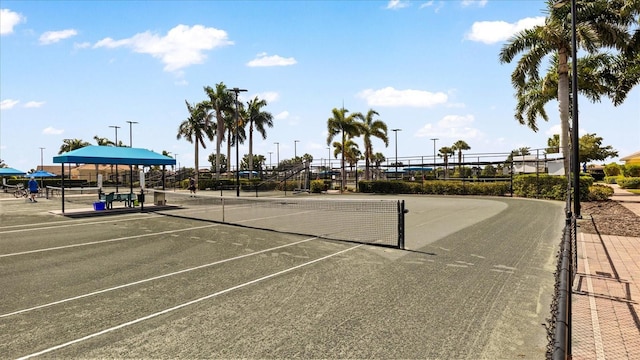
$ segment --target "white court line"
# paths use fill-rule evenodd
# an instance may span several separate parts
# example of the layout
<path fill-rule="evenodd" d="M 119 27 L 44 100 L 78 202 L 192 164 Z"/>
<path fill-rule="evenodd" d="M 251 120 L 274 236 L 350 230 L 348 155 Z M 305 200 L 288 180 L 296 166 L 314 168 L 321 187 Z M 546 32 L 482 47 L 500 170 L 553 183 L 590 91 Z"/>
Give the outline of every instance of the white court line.
<path fill-rule="evenodd" d="M 49 353 L 56 350 L 88 340 L 92 338 L 130 326 L 170 312 L 213 298 L 244 287 L 266 280 L 315 263 L 363 246 L 365 244 L 360 244 L 333 254 L 298 265 L 251 281 L 211 294 L 182 304 L 154 313 L 125 323 L 109 328 L 103 330 L 71 341 L 51 347 L 35 353 L 18 358 L 18 360 L 28 359 L 34 357 Z"/>
<path fill-rule="evenodd" d="M 164 231 L 160 232 L 136 235 L 92 242 L 77 244 L 68 245 L 42 249 L 26 251 L 16 253 L 4 254 L 0 254 L 0 258 L 23 255 L 28 254 L 51 251 L 70 248 L 86 246 L 120 241 L 138 238 L 160 235 L 169 234 L 179 232 L 194 230 L 218 226 L 221 224 L 211 224 L 208 225 L 193 227 L 182 229 Z"/>
<path fill-rule="evenodd" d="M 197 270 L 216 265 L 244 258 L 275 250 L 282 248 L 291 246 L 306 242 L 318 238 L 314 237 L 292 243 L 278 246 L 243 255 L 206 264 L 195 267 L 185 269 L 178 271 L 141 280 L 134 282 L 113 287 L 65 299 L 25 309 L 24 309 L 9 313 L 0 315 L 0 318 L 7 317 L 55 305 L 96 295 L 144 283 L 184 273 Z"/>
<path fill-rule="evenodd" d="M 24 227 L 29 226 L 29 228 L 23 229 L 0 231 L 0 234 L 21 232 L 26 231 L 34 231 L 51 229 L 68 227 L 99 224 L 110 223 L 116 221 L 120 222 L 125 221 L 132 221 L 137 220 L 148 219 L 149 215 L 144 217 L 128 218 L 110 218 L 110 220 L 99 221 L 89 222 L 72 222 L 66 221 L 42 223 L 5 226 L 0 227 L 0 229 L 20 227 Z M 58 226 L 54 226 L 36 227 L 42 225 L 49 225 L 52 224 L 62 224 Z M 160 217 L 160 215 L 154 215 L 151 217 Z"/>
<path fill-rule="evenodd" d="M 594 338 L 594 344 L 596 352 L 596 360 L 604 360 L 605 356 L 603 346 L 601 331 L 598 316 L 595 298 L 593 295 L 593 286 L 590 274 L 590 269 L 588 259 L 585 255 L 583 260 L 585 271 L 587 284 L 588 296 L 589 300 L 592 323 Z M 587 246 L 585 242 L 584 235 L 585 234 L 581 233 L 581 241 L 583 244 L 583 249 Z"/>

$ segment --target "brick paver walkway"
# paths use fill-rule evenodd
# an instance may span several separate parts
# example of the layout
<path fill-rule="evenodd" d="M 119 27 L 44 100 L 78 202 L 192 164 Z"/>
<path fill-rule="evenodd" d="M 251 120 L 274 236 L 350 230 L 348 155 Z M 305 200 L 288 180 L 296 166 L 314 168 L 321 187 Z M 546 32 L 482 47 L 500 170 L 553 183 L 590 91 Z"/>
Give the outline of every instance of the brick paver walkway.
<path fill-rule="evenodd" d="M 626 237 L 583 233 L 579 231 L 577 248 L 578 252 L 578 266 L 572 299 L 572 359 L 640 359 L 640 234 L 636 237 Z M 613 199 L 640 215 L 640 196 L 631 194 L 616 187 Z"/>

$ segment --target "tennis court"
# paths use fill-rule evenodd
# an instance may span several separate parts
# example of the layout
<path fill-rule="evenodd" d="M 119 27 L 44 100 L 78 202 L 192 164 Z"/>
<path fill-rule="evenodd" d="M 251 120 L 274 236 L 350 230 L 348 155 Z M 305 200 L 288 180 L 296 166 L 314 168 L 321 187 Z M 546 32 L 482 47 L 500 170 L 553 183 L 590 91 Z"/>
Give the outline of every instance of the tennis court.
<path fill-rule="evenodd" d="M 159 212 L 139 212 L 75 219 L 51 214 L 60 207 L 59 201 L 43 199 L 34 205 L 19 199 L 0 199 L 0 301 L 0 354 L 8 358 L 468 358 L 541 358 L 546 345 L 544 322 L 553 288 L 554 256 L 562 225 L 562 203 L 501 198 L 483 199 L 407 196 L 406 251 L 372 243 L 337 240 L 227 225 L 179 214 L 184 208 Z M 325 223 L 326 229 L 373 227 L 372 223 L 344 214 Z M 270 217 L 285 217 L 305 228 L 310 225 L 294 214 L 271 212 Z"/>

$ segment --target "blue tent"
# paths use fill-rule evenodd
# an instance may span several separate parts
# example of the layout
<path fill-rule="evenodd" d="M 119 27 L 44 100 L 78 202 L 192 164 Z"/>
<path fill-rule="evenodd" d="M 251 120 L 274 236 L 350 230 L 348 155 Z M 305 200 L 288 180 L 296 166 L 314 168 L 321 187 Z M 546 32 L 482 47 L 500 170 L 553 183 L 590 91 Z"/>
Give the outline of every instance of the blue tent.
<path fill-rule="evenodd" d="M 125 147 L 101 146 L 87 146 L 85 147 L 70 151 L 53 158 L 54 163 L 100 164 L 107 165 L 141 165 L 145 166 L 162 165 L 176 165 L 176 159 L 145 149 Z"/>
<path fill-rule="evenodd" d="M 37 177 L 41 178 L 48 177 L 57 177 L 58 175 L 51 173 L 47 171 L 41 170 L 39 170 L 29 174 L 30 177 Z"/>

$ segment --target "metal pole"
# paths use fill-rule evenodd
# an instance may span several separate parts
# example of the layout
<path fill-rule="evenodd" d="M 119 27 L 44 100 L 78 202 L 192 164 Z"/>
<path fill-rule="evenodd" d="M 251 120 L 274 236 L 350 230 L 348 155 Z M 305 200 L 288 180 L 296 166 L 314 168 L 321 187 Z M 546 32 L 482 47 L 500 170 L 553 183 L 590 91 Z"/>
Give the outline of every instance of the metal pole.
<path fill-rule="evenodd" d="M 236 120 L 235 124 L 236 158 L 236 194 L 239 198 L 240 181 L 239 183 L 239 175 L 240 170 L 239 165 L 239 144 L 238 131 L 239 125 L 238 102 L 238 93 L 248 91 L 245 89 L 240 89 L 236 87 L 228 90 L 235 93 L 235 114 Z"/>
<path fill-rule="evenodd" d="M 115 146 L 118 147 L 118 140 L 117 133 L 120 126 L 108 126 L 115 129 Z M 118 193 L 118 183 L 119 179 L 118 174 L 118 164 L 115 164 L 116 168 L 116 193 Z"/>
<path fill-rule="evenodd" d="M 301 141 L 299 140 L 294 140 L 294 162 L 296 158 L 297 160 L 297 143 Z"/>
<path fill-rule="evenodd" d="M 397 180 L 398 161 L 397 152 L 397 144 L 398 146 L 397 137 L 397 132 L 399 131 L 403 131 L 400 129 L 391 129 L 395 134 L 395 179 Z"/>
<path fill-rule="evenodd" d="M 433 142 L 433 147 L 434 165 L 434 179 L 438 178 L 437 177 L 436 170 L 436 141 L 440 139 L 437 138 L 431 138 L 430 140 L 434 141 Z"/>
<path fill-rule="evenodd" d="M 274 142 L 275 145 L 276 143 L 277 149 L 277 153 L 276 151 L 277 157 L 277 161 L 276 168 L 280 167 L 279 166 L 279 142 Z M 279 179 L 279 172 L 276 173 L 276 178 Z"/>
<path fill-rule="evenodd" d="M 130 133 L 130 147 L 132 147 L 132 124 L 138 124 L 138 122 L 132 121 L 127 121 L 125 122 L 129 123 Z"/>
<path fill-rule="evenodd" d="M 577 218 L 581 218 L 580 198 L 580 174 L 579 151 L 579 140 L 578 131 L 579 127 L 578 114 L 578 96 L 577 41 L 576 29 L 577 21 L 577 11 L 576 0 L 571 0 L 571 6 L 572 54 L 572 109 L 571 113 L 572 117 L 572 143 L 574 187 L 574 216 Z"/>
<path fill-rule="evenodd" d="M 272 170 L 272 163 L 271 158 L 272 160 L 271 156 L 273 152 L 268 152 L 269 156 L 269 166 Z"/>

